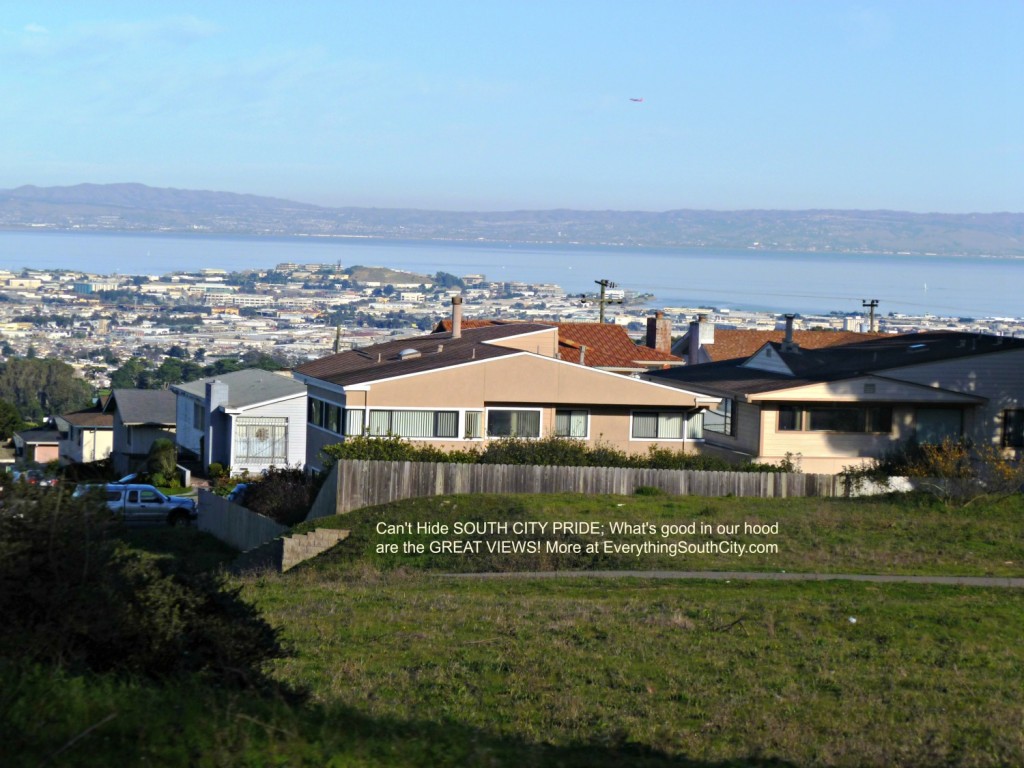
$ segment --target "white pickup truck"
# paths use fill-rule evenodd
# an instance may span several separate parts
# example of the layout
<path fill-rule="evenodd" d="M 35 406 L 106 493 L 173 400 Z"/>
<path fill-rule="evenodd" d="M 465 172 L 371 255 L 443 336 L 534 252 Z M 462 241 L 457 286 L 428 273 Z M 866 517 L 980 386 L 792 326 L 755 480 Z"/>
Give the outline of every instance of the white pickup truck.
<path fill-rule="evenodd" d="M 109 483 L 105 485 L 79 485 L 73 495 L 80 496 L 90 493 L 104 494 L 108 508 L 122 517 L 125 522 L 164 522 L 172 526 L 187 525 L 197 519 L 197 504 L 195 498 L 180 496 L 166 496 L 151 485 L 137 484 Z"/>

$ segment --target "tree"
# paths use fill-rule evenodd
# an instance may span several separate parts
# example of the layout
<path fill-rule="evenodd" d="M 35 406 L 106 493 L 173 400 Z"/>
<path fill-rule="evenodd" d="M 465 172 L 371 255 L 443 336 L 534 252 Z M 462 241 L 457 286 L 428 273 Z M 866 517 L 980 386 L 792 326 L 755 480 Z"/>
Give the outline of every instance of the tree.
<path fill-rule="evenodd" d="M 140 380 L 143 373 L 148 371 L 149 365 L 144 359 L 137 357 L 132 357 L 111 374 L 111 387 L 114 389 L 125 389 L 146 388 L 141 386 Z"/>
<path fill-rule="evenodd" d="M 0 440 L 6 441 L 10 439 L 14 433 L 26 427 L 16 407 L 9 402 L 5 401 L 0 401 Z"/>
<path fill-rule="evenodd" d="M 59 360 L 32 358 L 13 358 L 0 368 L 0 399 L 11 403 L 25 421 L 40 422 L 47 416 L 82 409 L 92 404 L 93 390 L 87 382 L 77 377 L 74 368 Z"/>

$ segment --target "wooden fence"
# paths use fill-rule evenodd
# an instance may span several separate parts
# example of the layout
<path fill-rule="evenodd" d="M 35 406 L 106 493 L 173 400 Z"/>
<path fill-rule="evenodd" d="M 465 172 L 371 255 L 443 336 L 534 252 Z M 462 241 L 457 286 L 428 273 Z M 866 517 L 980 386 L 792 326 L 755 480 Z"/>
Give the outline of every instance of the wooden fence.
<path fill-rule="evenodd" d="M 670 495 L 759 497 L 764 498 L 849 496 L 843 477 L 826 474 L 795 474 L 587 467 L 566 467 L 345 460 L 334 465 L 307 520 L 407 498 L 473 493 L 562 493 L 633 495 L 638 487 L 656 487 Z"/>

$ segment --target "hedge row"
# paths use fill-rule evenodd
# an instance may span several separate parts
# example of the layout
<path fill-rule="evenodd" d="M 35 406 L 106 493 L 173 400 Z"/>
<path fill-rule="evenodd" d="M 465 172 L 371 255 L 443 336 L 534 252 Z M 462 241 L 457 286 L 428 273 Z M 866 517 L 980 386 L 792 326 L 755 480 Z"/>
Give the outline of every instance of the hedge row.
<path fill-rule="evenodd" d="M 322 454 L 327 466 L 338 460 L 366 460 L 561 466 L 586 466 L 730 471 L 771 472 L 791 471 L 793 469 L 775 465 L 750 463 L 735 465 L 716 457 L 664 448 L 652 445 L 644 455 L 631 455 L 610 446 L 598 444 L 591 447 L 581 441 L 556 437 L 532 440 L 528 439 L 504 438 L 479 447 L 448 451 L 429 445 L 419 445 L 402 438 L 390 435 L 381 437 L 358 436 L 324 448 Z"/>

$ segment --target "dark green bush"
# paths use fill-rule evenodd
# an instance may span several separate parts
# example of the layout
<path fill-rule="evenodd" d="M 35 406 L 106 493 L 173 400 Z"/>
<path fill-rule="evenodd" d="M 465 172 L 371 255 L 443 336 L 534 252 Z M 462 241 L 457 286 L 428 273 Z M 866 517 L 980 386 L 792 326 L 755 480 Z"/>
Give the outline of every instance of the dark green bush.
<path fill-rule="evenodd" d="M 172 440 L 165 438 L 160 438 L 153 441 L 147 457 L 145 471 L 151 475 L 162 475 L 165 479 L 174 477 L 176 473 L 177 451 L 175 444 Z M 164 485 L 164 483 L 155 483 L 159 485 Z"/>
<path fill-rule="evenodd" d="M 292 526 L 305 520 L 320 488 L 322 481 L 297 468 L 282 468 L 272 467 L 261 477 L 246 479 L 249 484 L 245 494 L 245 505 L 248 509 L 273 519 L 283 525 Z"/>
<path fill-rule="evenodd" d="M 321 453 L 327 468 L 338 460 L 414 461 L 421 462 L 499 464 L 549 466 L 633 467 L 638 468 L 731 471 L 780 472 L 787 468 L 773 465 L 732 464 L 718 457 L 651 445 L 646 455 L 628 455 L 623 451 L 599 442 L 592 447 L 583 441 L 558 437 L 535 439 L 504 438 L 491 441 L 481 447 L 455 451 L 445 451 L 432 445 L 420 445 L 393 435 L 381 437 L 358 436 L 324 448 Z"/>
<path fill-rule="evenodd" d="M 45 490 L 14 488 L 2 492 L 0 517 L 0 647 L 5 658 L 60 667 L 73 672 L 108 672 L 160 679 L 190 673 L 207 676 L 221 684 L 243 686 L 263 685 L 262 663 L 285 655 L 276 632 L 217 575 L 183 573 L 171 558 L 155 558 L 130 549 L 121 538 L 122 530 L 98 494 L 73 500 L 68 494 Z"/>

